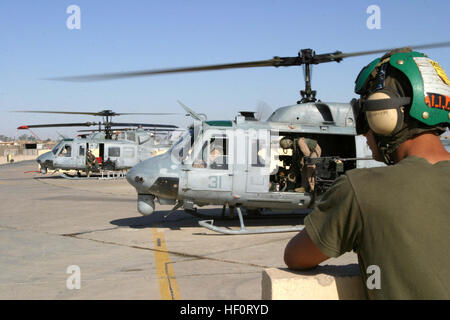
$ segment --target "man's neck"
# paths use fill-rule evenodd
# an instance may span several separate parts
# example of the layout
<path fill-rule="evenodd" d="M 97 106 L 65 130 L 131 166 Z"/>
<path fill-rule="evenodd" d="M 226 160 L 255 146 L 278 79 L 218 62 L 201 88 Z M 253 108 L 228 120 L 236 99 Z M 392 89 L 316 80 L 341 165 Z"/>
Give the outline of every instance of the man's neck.
<path fill-rule="evenodd" d="M 396 163 L 407 157 L 411 156 L 415 156 L 420 157 L 425 159 L 432 164 L 436 163 L 440 161 L 450 160 L 450 153 L 446 151 L 439 137 L 431 133 L 424 133 L 406 141 L 401 144 L 395 152 L 394 157 Z"/>

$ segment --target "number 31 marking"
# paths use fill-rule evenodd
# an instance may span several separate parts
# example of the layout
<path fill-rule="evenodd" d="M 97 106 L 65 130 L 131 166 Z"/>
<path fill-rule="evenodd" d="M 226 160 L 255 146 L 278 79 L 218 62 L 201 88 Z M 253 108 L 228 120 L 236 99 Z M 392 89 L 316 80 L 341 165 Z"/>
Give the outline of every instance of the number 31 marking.
<path fill-rule="evenodd" d="M 222 183 L 221 178 L 223 177 L 219 176 L 210 176 L 209 179 L 209 183 L 208 188 L 219 189 L 217 188 L 222 188 Z"/>

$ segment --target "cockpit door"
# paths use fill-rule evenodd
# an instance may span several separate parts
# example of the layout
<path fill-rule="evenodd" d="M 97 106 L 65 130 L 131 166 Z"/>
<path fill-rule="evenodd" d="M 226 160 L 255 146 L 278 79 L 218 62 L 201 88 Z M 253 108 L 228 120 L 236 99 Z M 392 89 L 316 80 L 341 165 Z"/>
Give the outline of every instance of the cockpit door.
<path fill-rule="evenodd" d="M 65 142 L 60 149 L 56 155 L 56 157 L 54 161 L 54 164 L 56 168 L 65 169 L 75 169 L 76 167 L 76 150 L 73 150 L 73 143 L 71 142 Z"/>
<path fill-rule="evenodd" d="M 183 189 L 186 191 L 192 190 L 203 191 L 207 191 L 206 197 L 215 197 L 213 191 L 226 192 L 230 192 L 232 188 L 233 174 L 233 137 L 224 130 L 219 130 L 215 129 L 206 131 L 202 139 L 198 141 L 200 145 L 194 148 L 194 152 L 192 157 L 193 163 L 184 165 L 184 170 L 186 177 Z"/>

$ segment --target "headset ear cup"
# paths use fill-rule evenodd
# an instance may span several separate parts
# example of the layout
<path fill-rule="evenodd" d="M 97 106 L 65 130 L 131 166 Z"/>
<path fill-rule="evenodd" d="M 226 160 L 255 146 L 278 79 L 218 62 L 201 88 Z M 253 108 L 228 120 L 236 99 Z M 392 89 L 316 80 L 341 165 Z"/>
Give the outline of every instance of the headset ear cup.
<path fill-rule="evenodd" d="M 389 136 L 395 133 L 403 127 L 404 117 L 403 108 L 399 106 L 395 108 L 391 108 L 372 110 L 365 110 L 368 125 L 372 131 L 378 135 L 383 136 Z M 384 89 L 376 92 L 368 96 L 366 100 L 382 100 L 400 97 L 396 93 L 389 90 Z"/>
<path fill-rule="evenodd" d="M 367 121 L 368 125 L 372 131 L 381 136 L 391 136 L 403 127 L 403 113 L 400 107 L 395 109 L 387 109 L 375 111 L 366 111 Z"/>

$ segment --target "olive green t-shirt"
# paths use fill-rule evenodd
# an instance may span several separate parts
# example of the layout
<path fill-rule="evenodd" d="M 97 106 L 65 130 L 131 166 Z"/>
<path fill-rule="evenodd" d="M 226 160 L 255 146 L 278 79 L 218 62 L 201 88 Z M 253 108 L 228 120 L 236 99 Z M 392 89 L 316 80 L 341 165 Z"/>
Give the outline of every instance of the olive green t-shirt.
<path fill-rule="evenodd" d="M 369 298 L 374 299 L 450 299 L 450 161 L 442 161 L 433 165 L 420 157 L 408 157 L 394 166 L 352 170 L 340 177 L 318 202 L 314 210 L 305 220 L 305 227 L 309 236 L 324 254 L 330 257 L 335 257 L 352 250 L 358 254 L 361 276 Z M 369 266 L 379 266 L 380 289 L 373 288 L 374 272 Z M 366 285 L 368 278 L 372 284 L 370 290 Z"/>

